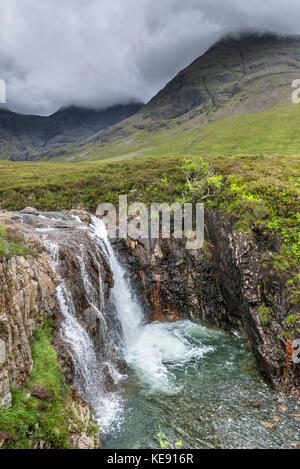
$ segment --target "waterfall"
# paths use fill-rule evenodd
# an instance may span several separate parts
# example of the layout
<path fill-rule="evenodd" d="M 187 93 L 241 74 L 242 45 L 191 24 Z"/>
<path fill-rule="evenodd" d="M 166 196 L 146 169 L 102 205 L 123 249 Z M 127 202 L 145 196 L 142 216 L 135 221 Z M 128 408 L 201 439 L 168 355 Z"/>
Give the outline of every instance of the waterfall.
<path fill-rule="evenodd" d="M 124 355 L 128 364 L 136 373 L 139 379 L 146 384 L 152 390 L 156 390 L 171 394 L 179 391 L 172 368 L 183 366 L 188 362 L 194 359 L 200 358 L 205 354 L 214 350 L 212 346 L 196 346 L 191 343 L 190 338 L 192 329 L 190 321 L 180 321 L 176 323 L 147 323 L 140 306 L 135 298 L 130 284 L 126 277 L 125 271 L 118 261 L 110 243 L 104 223 L 100 220 L 93 218 L 93 222 L 97 236 L 103 241 L 106 247 L 111 268 L 114 278 L 114 286 L 111 294 L 122 328 L 124 343 Z M 194 326 L 193 329 L 196 334 L 198 326 Z"/>
<path fill-rule="evenodd" d="M 142 310 L 133 297 L 130 286 L 126 279 L 125 271 L 117 260 L 108 237 L 106 228 L 103 222 L 93 216 L 93 222 L 97 236 L 105 245 L 108 255 L 108 259 L 114 278 L 114 286 L 111 293 L 113 303 L 115 304 L 119 319 L 122 325 L 123 337 L 125 344 L 124 352 L 128 359 L 128 352 L 134 342 L 136 337 L 140 334 L 141 327 L 145 321 Z"/>
<path fill-rule="evenodd" d="M 102 353 L 104 360 L 101 361 L 98 354 L 92 339 L 78 319 L 71 291 L 68 288 L 64 279 L 60 277 L 60 282 L 57 288 L 57 297 L 63 318 L 61 326 L 61 336 L 64 342 L 70 346 L 72 353 L 75 369 L 75 385 L 77 390 L 93 410 L 95 418 L 99 424 L 100 432 L 104 434 L 112 430 L 116 425 L 116 423 L 121 424 L 123 411 L 123 400 L 121 396 L 118 392 L 107 392 L 104 386 L 105 377 L 103 371 L 103 366 L 107 367 L 114 383 L 120 382 L 124 376 L 119 373 L 113 360 L 105 360 L 105 355 Z M 108 343 L 113 341 L 112 334 L 109 334 L 106 320 L 99 307 L 104 307 L 103 288 L 103 281 L 99 274 L 99 291 L 96 291 L 89 277 L 86 262 L 79 245 L 77 255 L 80 265 L 81 275 L 85 291 L 84 293 L 90 306 L 96 313 L 101 321 L 101 333 Z M 59 244 L 49 239 L 45 239 L 45 244 L 51 255 L 59 271 L 60 264 L 59 257 Z M 97 238 L 95 239 L 94 232 L 89 232 L 89 234 L 94 240 L 96 249 L 100 247 Z M 94 262 L 97 262 L 96 258 L 93 256 Z"/>
<path fill-rule="evenodd" d="M 291 448 L 298 437 L 298 428 L 291 423 L 290 411 L 280 416 L 281 422 L 271 432 L 262 425 L 268 415 L 276 415 L 278 411 L 278 396 L 254 373 L 252 356 L 236 337 L 200 326 L 187 320 L 180 320 L 176 322 L 149 323 L 136 297 L 125 268 L 120 263 L 113 249 L 103 222 L 93 216 L 91 224 L 87 226 L 78 219 L 74 221 L 62 214 L 54 213 L 31 217 L 26 214 L 26 221 L 36 227 L 53 259 L 59 279 L 56 293 L 61 312 L 59 333 L 61 337 L 61 356 L 68 368 L 68 353 L 72 359 L 71 375 L 76 389 L 92 409 L 99 426 L 103 446 L 108 449 L 158 448 L 157 431 L 165 433 L 171 442 L 182 441 L 185 448 L 212 448 L 216 447 L 241 448 Z M 300 410 L 289 399 L 283 404 L 296 413 Z M 56 345 L 60 341 L 56 335 Z M 253 407 L 251 402 L 259 403 Z"/>
<path fill-rule="evenodd" d="M 175 369 L 212 351 L 213 347 L 196 345 L 191 340 L 192 329 L 194 333 L 198 325 L 191 329 L 189 321 L 180 321 L 176 323 L 149 323 L 135 297 L 125 271 L 117 259 L 109 239 L 104 223 L 93 216 L 91 227 L 81 224 L 76 226 L 77 234 L 69 239 L 73 244 L 72 258 L 77 260 L 80 271 L 82 289 L 85 299 L 100 323 L 99 336 L 95 342 L 86 330 L 84 320 L 79 315 L 73 298 L 74 288 L 65 269 L 65 261 L 60 260 L 60 249 L 69 249 L 69 243 L 59 231 L 44 233 L 45 243 L 61 275 L 60 283 L 57 289 L 57 297 L 63 318 L 61 326 L 61 338 L 70 347 L 75 367 L 75 386 L 84 399 L 92 408 L 102 434 L 108 434 L 121 425 L 124 417 L 125 402 L 122 396 L 122 382 L 127 375 L 120 373 L 117 362 L 123 360 L 135 374 L 141 384 L 146 386 L 149 391 L 157 391 L 171 395 L 177 393 L 180 388 L 176 383 Z M 114 282 L 109 301 L 105 302 L 101 260 L 96 255 L 101 252 L 102 260 L 106 260 L 113 275 Z M 95 263 L 99 272 L 99 279 L 92 281 L 89 262 Z M 85 244 L 81 244 L 79 233 L 82 229 L 91 242 L 88 252 Z M 105 385 L 107 372 L 113 385 L 113 389 L 108 389 Z"/>

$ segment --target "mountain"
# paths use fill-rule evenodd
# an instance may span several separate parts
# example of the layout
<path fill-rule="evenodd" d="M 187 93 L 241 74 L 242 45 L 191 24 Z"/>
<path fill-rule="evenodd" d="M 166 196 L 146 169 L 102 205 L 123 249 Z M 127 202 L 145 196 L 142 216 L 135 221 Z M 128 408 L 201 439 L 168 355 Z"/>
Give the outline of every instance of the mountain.
<path fill-rule="evenodd" d="M 114 157 L 129 157 L 138 155 L 162 157 L 201 154 L 300 154 L 300 107 L 292 103 L 292 82 L 300 77 L 300 35 L 279 36 L 274 34 L 244 34 L 236 37 L 226 37 L 211 47 L 208 51 L 179 73 L 145 107 L 138 104 L 114 107 L 103 111 L 92 111 L 73 107 L 61 110 L 49 117 L 23 116 L 4 111 L 0 112 L 0 157 L 15 160 L 51 158 L 69 161 L 96 160 Z"/>
<path fill-rule="evenodd" d="M 300 36 L 292 36 L 283 38 L 272 34 L 259 35 L 245 35 L 238 38 L 226 38 L 217 43 L 202 56 L 181 72 L 161 91 L 152 99 L 142 113 L 145 118 L 151 116 L 155 119 L 179 117 L 192 110 L 197 108 L 197 113 L 201 114 L 216 110 L 236 100 L 241 104 L 246 101 L 253 99 L 254 95 L 261 95 L 261 101 L 255 102 L 255 110 L 264 110 L 271 106 L 270 94 L 280 102 L 282 88 L 287 84 L 290 91 L 291 85 L 291 77 L 295 76 L 299 77 L 300 63 Z"/>
<path fill-rule="evenodd" d="M 139 110 L 143 105 L 139 103 L 123 105 L 114 106 L 104 110 L 94 110 L 82 108 L 74 106 L 63 108 L 48 117 L 18 114 L 5 109 L 0 109 L 0 159 L 8 159 L 16 161 L 33 160 L 46 156 L 49 150 L 81 141 L 109 126 L 116 124 L 122 120 L 131 116 Z"/>
<path fill-rule="evenodd" d="M 52 152 L 49 156 L 75 160 L 89 159 L 94 160 L 112 157 L 126 157 L 140 154 L 154 156 L 209 153 L 292 152 L 297 152 L 300 148 L 300 107 L 292 103 L 292 81 L 300 78 L 300 36 L 296 35 L 282 37 L 274 34 L 246 34 L 238 37 L 226 37 L 213 46 L 203 55 L 182 71 L 161 90 L 151 101 L 132 117 L 116 125 L 105 129 L 75 148 L 65 148 L 63 153 Z"/>

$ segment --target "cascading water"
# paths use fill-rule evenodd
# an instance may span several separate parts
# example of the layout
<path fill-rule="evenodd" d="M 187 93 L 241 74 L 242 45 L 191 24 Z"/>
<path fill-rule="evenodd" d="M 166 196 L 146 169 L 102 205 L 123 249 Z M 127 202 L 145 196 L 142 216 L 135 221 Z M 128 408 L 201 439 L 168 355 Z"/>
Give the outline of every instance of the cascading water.
<path fill-rule="evenodd" d="M 97 264 L 96 251 L 100 249 L 106 257 L 114 278 L 114 285 L 111 291 L 110 302 L 113 309 L 104 309 L 103 282 L 100 274 L 98 290 L 91 280 L 86 258 L 79 248 L 77 254 L 86 297 L 101 322 L 101 346 L 95 344 L 79 320 L 72 295 L 63 278 L 57 290 L 57 295 L 63 316 L 62 332 L 63 340 L 73 348 L 76 368 L 76 386 L 84 398 L 93 408 L 101 430 L 103 446 L 107 448 L 156 448 L 158 444 L 156 434 L 161 430 L 173 441 L 182 440 L 184 447 L 191 448 L 231 447 L 236 448 L 269 448 L 288 447 L 297 437 L 297 429 L 287 414 L 280 415 L 280 421 L 271 432 L 260 423 L 276 417 L 277 396 L 262 380 L 253 364 L 252 355 L 247 351 L 238 338 L 218 331 L 213 331 L 188 321 L 179 321 L 175 323 L 148 323 L 134 296 L 125 272 L 115 256 L 103 222 L 93 217 L 93 226 L 88 229 L 88 235 L 92 239 L 95 252 L 90 252 L 90 260 Z M 118 389 L 110 391 L 103 386 L 104 376 L 103 365 L 107 366 L 111 376 Z M 126 383 L 116 364 L 116 355 L 127 361 L 128 367 Z M 59 245 L 49 238 L 47 244 L 55 261 L 59 264 Z M 290 402 L 285 403 L 291 409 L 297 408 Z"/>
<path fill-rule="evenodd" d="M 102 433 L 110 431 L 117 421 L 120 425 L 123 408 L 123 400 L 118 392 L 107 392 L 103 385 L 105 378 L 103 371 L 103 365 L 107 366 L 114 383 L 120 382 L 124 376 L 119 373 L 113 361 L 109 360 L 105 361 L 105 356 L 102 352 L 102 361 L 100 359 L 92 339 L 78 319 L 71 291 L 67 287 L 65 280 L 61 277 L 59 286 L 57 288 L 57 297 L 63 317 L 63 321 L 61 325 L 61 334 L 63 341 L 71 346 L 75 369 L 75 384 L 78 391 L 91 406 L 94 411 L 94 415 L 98 422 Z M 99 275 L 99 289 L 96 290 L 88 275 L 88 269 L 86 265 L 86 260 L 79 247 L 77 255 L 86 297 L 90 306 L 98 317 L 101 322 L 101 332 L 107 343 L 112 342 L 112 338 L 109 333 L 105 316 L 102 312 L 104 307 L 104 302 L 103 293 L 104 289 L 101 275 Z M 48 239 L 44 241 L 58 268 L 60 263 L 59 258 L 59 251 L 60 247 L 58 243 Z M 94 245 L 95 249 L 99 249 L 98 241 L 92 230 L 88 234 L 94 241 Z M 91 251 L 94 262 L 98 262 Z"/>
<path fill-rule="evenodd" d="M 104 448 L 156 448 L 158 443 L 156 435 L 161 429 L 174 442 L 181 439 L 186 448 L 212 448 L 218 446 L 237 448 L 289 447 L 289 442 L 296 438 L 297 432 L 287 417 L 281 415 L 282 427 L 278 426 L 271 432 L 262 426 L 261 422 L 271 418 L 270 413 L 276 414 L 277 396 L 261 379 L 252 356 L 241 343 L 237 336 L 230 336 L 218 331 L 214 331 L 188 321 L 179 321 L 175 323 L 147 323 L 142 311 L 132 292 L 124 270 L 116 258 L 103 223 L 97 219 L 93 219 L 96 234 L 103 240 L 108 253 L 110 265 L 115 281 L 112 296 L 123 331 L 123 353 L 130 368 L 128 382 L 124 392 L 125 404 L 125 415 L 124 424 L 104 441 Z"/>
<path fill-rule="evenodd" d="M 187 339 L 184 321 L 179 323 L 182 327 L 175 326 L 169 323 L 156 323 L 148 324 L 139 305 L 131 291 L 129 283 L 126 279 L 125 271 L 117 260 L 108 237 L 104 223 L 94 217 L 93 221 L 96 233 L 105 244 L 109 256 L 110 266 L 114 276 L 114 287 L 112 291 L 112 295 L 122 327 L 124 342 L 124 353 L 127 363 L 136 370 L 142 380 L 146 381 L 150 388 L 173 393 L 176 388 L 173 375 L 166 364 L 183 364 L 195 358 L 200 358 L 206 353 L 213 351 L 212 347 L 204 346 L 196 347 Z"/>

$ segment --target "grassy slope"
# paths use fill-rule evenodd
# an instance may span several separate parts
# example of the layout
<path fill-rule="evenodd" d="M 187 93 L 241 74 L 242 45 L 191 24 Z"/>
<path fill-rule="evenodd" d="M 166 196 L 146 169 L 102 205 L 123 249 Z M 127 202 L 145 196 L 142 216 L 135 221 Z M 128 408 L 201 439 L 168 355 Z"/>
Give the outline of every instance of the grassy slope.
<path fill-rule="evenodd" d="M 69 158 L 73 161 L 94 161 L 111 158 L 129 157 L 135 154 L 146 156 L 160 157 L 173 156 L 191 156 L 200 154 L 213 156 L 224 155 L 256 154 L 273 155 L 295 155 L 300 156 L 300 105 L 284 103 L 265 112 L 234 114 L 204 124 L 201 116 L 192 118 L 187 122 L 177 119 L 170 121 L 161 121 L 158 127 L 151 131 L 128 129 L 133 134 L 128 138 L 118 139 L 116 133 L 116 140 L 108 144 L 90 143 L 80 148 L 68 148 L 69 153 L 60 159 L 65 160 Z M 171 121 L 172 127 L 168 128 Z"/>

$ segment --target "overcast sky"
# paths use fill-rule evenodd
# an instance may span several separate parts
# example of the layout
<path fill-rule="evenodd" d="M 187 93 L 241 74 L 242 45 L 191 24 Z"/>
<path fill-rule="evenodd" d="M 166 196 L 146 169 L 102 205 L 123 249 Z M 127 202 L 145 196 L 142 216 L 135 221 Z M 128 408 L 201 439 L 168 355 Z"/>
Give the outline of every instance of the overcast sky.
<path fill-rule="evenodd" d="M 148 101 L 158 91 L 181 69 L 204 52 L 212 44 L 226 33 L 251 28 L 276 31 L 280 33 L 300 33 L 300 0 L 61 0 L 0 0 L 0 78 L 7 81 L 7 100 L 9 108 L 19 112 L 49 114 L 63 106 L 73 104 L 99 108 L 132 100 Z"/>

